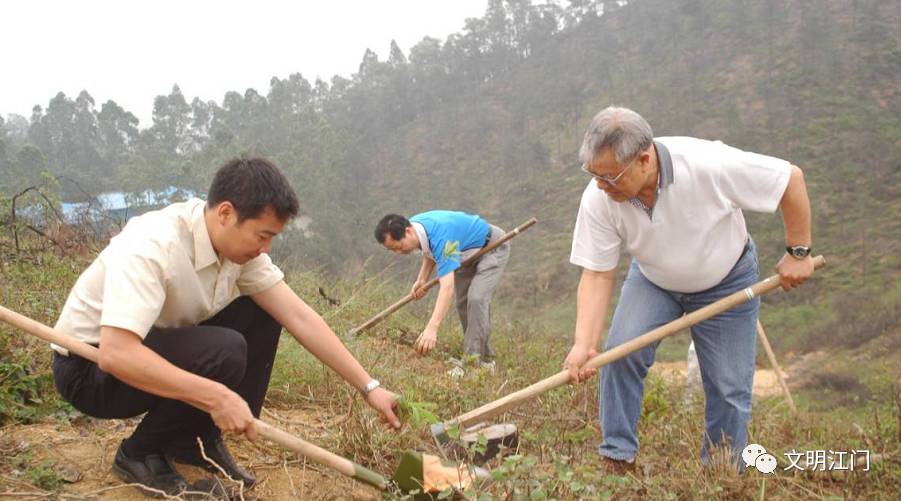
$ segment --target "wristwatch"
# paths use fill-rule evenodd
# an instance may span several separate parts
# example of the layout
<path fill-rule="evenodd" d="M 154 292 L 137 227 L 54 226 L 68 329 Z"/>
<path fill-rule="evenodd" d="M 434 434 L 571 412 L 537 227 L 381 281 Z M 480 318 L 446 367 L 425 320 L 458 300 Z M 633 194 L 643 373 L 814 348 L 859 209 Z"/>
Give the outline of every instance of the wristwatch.
<path fill-rule="evenodd" d="M 380 386 L 380 382 L 376 379 L 371 379 L 360 391 L 364 398 L 368 396 L 371 392 Z"/>
<path fill-rule="evenodd" d="M 811 253 L 811 247 L 807 246 L 787 246 L 786 250 L 788 254 L 797 259 L 802 260 L 809 256 Z"/>

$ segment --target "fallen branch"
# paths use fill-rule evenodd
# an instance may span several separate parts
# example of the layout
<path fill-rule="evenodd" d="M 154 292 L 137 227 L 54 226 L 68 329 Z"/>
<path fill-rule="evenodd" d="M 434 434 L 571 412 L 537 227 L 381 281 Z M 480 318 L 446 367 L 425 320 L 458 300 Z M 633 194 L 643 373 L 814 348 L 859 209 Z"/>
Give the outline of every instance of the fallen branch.
<path fill-rule="evenodd" d="M 55 493 L 45 492 L 23 492 L 9 491 L 0 492 L 0 497 L 37 497 L 39 498 L 44 497 L 48 497 Z"/>
<path fill-rule="evenodd" d="M 296 499 L 303 499 L 298 497 L 298 496 L 293 480 L 289 471 L 287 467 L 287 462 L 283 460 L 283 469 L 287 478 L 288 479 L 292 494 L 292 497 Z"/>
<path fill-rule="evenodd" d="M 64 250 L 64 246 L 57 241 L 57 240 L 30 224 L 25 224 L 25 228 L 26 228 L 36 233 L 58 247 L 62 250 Z"/>
<path fill-rule="evenodd" d="M 244 498 L 243 493 L 245 485 L 243 480 L 236 480 L 231 478 L 219 464 L 207 456 L 202 440 L 198 436 L 196 440 L 200 449 L 201 457 L 218 470 L 224 477 L 238 485 L 238 495 L 241 501 L 245 501 Z"/>
<path fill-rule="evenodd" d="M 185 496 L 190 496 L 190 500 L 195 496 L 204 496 L 216 500 L 217 498 L 208 493 L 200 491 L 184 491 L 178 495 L 171 495 L 161 490 L 149 487 L 145 485 L 137 483 L 129 483 L 127 484 L 118 484 L 113 486 L 107 487 L 81 494 L 52 493 L 55 495 L 63 498 L 76 499 L 84 499 L 104 493 L 129 487 L 133 487 L 145 492 L 151 493 L 156 497 L 161 497 L 165 499 L 185 501 Z"/>
<path fill-rule="evenodd" d="M 11 197 L 11 205 L 10 210 L 11 224 L 14 240 L 16 252 L 17 253 L 21 252 L 18 231 L 16 208 L 16 202 L 21 197 L 32 191 L 36 192 L 43 198 L 47 205 L 54 214 L 59 222 L 65 221 L 64 220 L 48 197 L 41 191 L 39 187 L 35 185 L 36 186 L 30 186 Z"/>

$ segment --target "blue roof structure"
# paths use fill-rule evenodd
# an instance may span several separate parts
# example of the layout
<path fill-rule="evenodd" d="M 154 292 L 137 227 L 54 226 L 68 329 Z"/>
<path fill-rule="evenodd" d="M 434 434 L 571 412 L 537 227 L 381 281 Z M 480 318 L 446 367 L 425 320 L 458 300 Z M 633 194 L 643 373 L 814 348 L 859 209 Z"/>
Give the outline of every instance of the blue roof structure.
<path fill-rule="evenodd" d="M 170 186 L 160 191 L 148 190 L 136 193 L 114 192 L 105 193 L 98 195 L 91 202 L 61 203 L 63 217 L 70 222 L 85 215 L 90 219 L 98 219 L 102 216 L 108 216 L 125 221 L 137 215 L 178 201 L 185 200 L 195 197 L 196 193 L 192 190 Z"/>

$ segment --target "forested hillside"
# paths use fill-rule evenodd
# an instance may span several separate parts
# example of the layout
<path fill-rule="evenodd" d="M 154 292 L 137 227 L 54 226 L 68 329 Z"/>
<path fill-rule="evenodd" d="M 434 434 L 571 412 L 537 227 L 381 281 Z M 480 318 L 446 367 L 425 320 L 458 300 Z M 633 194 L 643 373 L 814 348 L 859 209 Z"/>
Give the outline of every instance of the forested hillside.
<path fill-rule="evenodd" d="M 488 462 L 493 477 L 464 491 L 466 499 L 896 499 L 901 484 L 901 170 L 901 2 L 895 0 L 552 0 L 486 0 L 486 12 L 444 40 L 426 37 L 406 53 L 395 44 L 365 50 L 357 73 L 313 82 L 299 73 L 272 78 L 268 89 L 237 89 L 214 101 L 187 96 L 177 87 L 155 99 L 151 124 L 112 101 L 96 103 L 89 91 L 51 96 L 27 118 L 0 110 L 0 305 L 52 326 L 78 276 L 122 221 L 113 219 L 140 209 L 133 194 L 151 191 L 177 198 L 203 193 L 223 160 L 241 154 L 267 155 L 285 171 L 300 195 L 302 216 L 277 240 L 273 254 L 290 286 L 339 333 L 347 333 L 409 291 L 419 259 L 397 257 L 373 241 L 373 227 L 385 212 L 411 213 L 436 208 L 472 211 L 509 230 L 534 216 L 541 222 L 512 241 L 512 257 L 492 303 L 492 341 L 498 353 L 493 366 L 465 359 L 459 322 L 445 321 L 435 350 L 423 357 L 412 350 L 435 296 L 401 309 L 364 335 L 341 337 L 361 364 L 412 408 L 400 433 L 386 431 L 355 390 L 287 335 L 282 336 L 261 419 L 385 475 L 394 470 L 404 449 L 439 454 L 427 422 L 459 415 L 557 372 L 572 343 L 578 268 L 567 262 L 580 194 L 589 180 L 578 166 L 577 152 L 590 118 L 609 104 L 631 107 L 646 117 L 657 135 L 692 135 L 789 160 L 804 170 L 812 203 L 815 253 L 825 255 L 828 265 L 796 291 L 765 296 L 760 317 L 789 382 L 782 389 L 760 348 L 748 440 L 764 446 L 780 463 L 773 475 L 749 468 L 741 476 L 716 452 L 705 466 L 696 457 L 704 435 L 706 401 L 684 384 L 685 333 L 662 342 L 644 388 L 637 467 L 627 475 L 610 475 L 599 459 L 598 378 L 542 394 L 496 417 L 518 425 L 521 439 L 514 454 Z M 82 415 L 57 395 L 47 343 L 5 324 L 0 328 L 0 498 L 144 499 L 138 490 L 118 481 L 109 467 L 135 420 L 99 420 Z M 229 448 L 259 479 L 247 499 L 412 499 L 405 491 L 378 492 L 262 440 L 251 443 L 229 433 Z M 779 214 L 746 214 L 760 253 L 761 274 L 768 276 L 785 248 Z M 87 210 L 110 198 L 134 204 L 105 214 Z M 811 458 L 828 450 L 831 471 L 818 471 Z M 205 47 L 186 47 L 205 69 Z M 35 36 L 57 37 L 35 20 Z M 851 471 L 838 467 L 845 451 L 851 456 Z M 88 217 L 72 223 L 73 206 Z M 807 460 L 806 469 L 794 467 L 794 457 Z M 789 386 L 798 406 L 786 403 Z M 207 474 L 187 469 L 192 480 Z"/>
<path fill-rule="evenodd" d="M 311 233 L 290 232 L 279 245 L 280 258 L 303 267 L 324 266 L 333 273 L 377 269 L 394 259 L 374 243 L 370 231 L 382 213 L 447 208 L 477 212 L 508 230 L 534 215 L 542 222 L 514 242 L 514 256 L 498 297 L 504 307 L 547 320 L 563 318 L 561 333 L 569 327 L 577 269 L 568 264 L 569 243 L 579 195 L 587 180 L 577 167 L 577 149 L 588 120 L 608 103 L 628 106 L 645 115 L 658 135 L 693 135 L 788 159 L 805 170 L 814 207 L 815 251 L 826 255 L 830 264 L 818 280 L 794 294 L 770 299 L 771 323 L 794 333 L 782 339 L 792 348 L 809 350 L 822 341 L 856 344 L 897 326 L 901 295 L 899 268 L 901 133 L 901 6 L 898 2 L 829 0 L 684 0 L 574 1 L 533 5 L 527 0 L 488 0 L 485 16 L 468 20 L 462 30 L 445 40 L 425 38 L 406 54 L 396 46 L 366 50 L 357 74 L 312 83 L 299 74 L 273 78 L 269 89 L 230 92 L 220 101 L 189 100 L 175 84 L 170 94 L 154 99 L 153 124 L 139 124 L 135 116 L 111 101 L 98 105 L 86 90 L 74 98 L 60 93 L 27 118 L 9 114 L 0 125 L 0 191 L 6 199 L 29 186 L 42 183 L 41 171 L 56 176 L 60 199 L 73 202 L 106 191 L 133 191 L 177 186 L 202 191 L 223 159 L 245 151 L 273 157 L 296 184 Z M 765 270 L 775 263 L 782 249 L 779 217 L 749 214 Z M 10 225 L 6 203 L 0 223 Z M 406 280 L 413 272 L 399 271 L 399 279 Z"/>

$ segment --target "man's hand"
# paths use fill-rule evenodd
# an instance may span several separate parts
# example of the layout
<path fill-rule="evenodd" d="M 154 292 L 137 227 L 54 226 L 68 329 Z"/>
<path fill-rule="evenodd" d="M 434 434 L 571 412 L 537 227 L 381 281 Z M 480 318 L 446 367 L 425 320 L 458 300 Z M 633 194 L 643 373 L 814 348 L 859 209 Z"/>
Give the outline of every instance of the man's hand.
<path fill-rule="evenodd" d="M 388 427 L 396 430 L 401 428 L 401 423 L 396 414 L 398 406 L 396 400 L 397 396 L 383 388 L 379 387 L 370 392 L 366 398 L 366 402 L 375 410 L 380 413 L 382 422 Z"/>
<path fill-rule="evenodd" d="M 425 296 L 428 291 L 422 288 L 426 282 L 418 280 L 412 285 L 410 294 L 412 295 L 414 299 L 418 300 Z"/>
<path fill-rule="evenodd" d="M 815 269 L 812 256 L 808 256 L 802 261 L 785 253 L 775 268 L 780 277 L 780 283 L 784 291 L 788 291 L 800 285 L 813 275 Z"/>
<path fill-rule="evenodd" d="M 563 363 L 563 368 L 570 372 L 570 383 L 574 384 L 588 379 L 597 373 L 597 369 L 589 369 L 583 368 L 587 361 L 593 358 L 598 354 L 595 348 L 589 348 L 576 344 L 571 349 Z"/>
<path fill-rule="evenodd" d="M 225 387 L 222 397 L 209 412 L 214 424 L 224 432 L 228 433 L 232 432 L 246 435 L 249 440 L 254 441 L 257 437 L 257 433 L 255 425 L 255 421 L 247 403 L 240 395 Z"/>
<path fill-rule="evenodd" d="M 427 326 L 419 336 L 414 346 L 415 350 L 421 355 L 426 355 L 434 348 L 437 342 L 437 329 L 430 326 Z"/>

